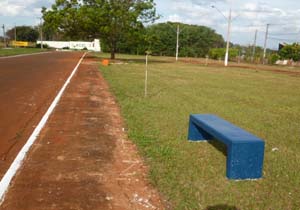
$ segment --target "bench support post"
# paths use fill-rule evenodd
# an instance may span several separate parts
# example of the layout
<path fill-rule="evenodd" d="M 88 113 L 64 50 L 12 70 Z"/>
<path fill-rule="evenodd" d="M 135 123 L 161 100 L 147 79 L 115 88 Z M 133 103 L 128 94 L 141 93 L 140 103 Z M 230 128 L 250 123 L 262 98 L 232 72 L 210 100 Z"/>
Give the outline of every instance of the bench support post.
<path fill-rule="evenodd" d="M 230 179 L 257 179 L 262 177 L 262 172 L 264 156 L 264 142 L 259 142 L 255 143 L 243 143 L 233 144 L 227 147 L 227 157 L 226 176 Z"/>
<path fill-rule="evenodd" d="M 201 141 L 212 140 L 213 138 L 210 134 L 205 131 L 198 126 L 195 125 L 191 118 L 190 118 L 189 122 L 188 139 L 191 141 Z"/>

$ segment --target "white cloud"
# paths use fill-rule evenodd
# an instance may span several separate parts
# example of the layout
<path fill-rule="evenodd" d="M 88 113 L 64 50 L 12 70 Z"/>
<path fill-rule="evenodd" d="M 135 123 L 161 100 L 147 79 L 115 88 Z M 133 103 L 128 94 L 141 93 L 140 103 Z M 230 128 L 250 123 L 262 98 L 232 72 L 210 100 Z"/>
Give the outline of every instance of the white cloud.
<path fill-rule="evenodd" d="M 173 1 L 173 4 L 169 7 L 171 14 L 164 18 L 162 21 L 182 22 L 190 24 L 197 24 L 202 25 L 200 24 L 208 25 L 212 24 L 219 18 L 213 17 L 209 17 L 210 14 L 212 10 L 213 9 L 209 6 L 202 6 L 198 4 L 196 5 L 191 1 L 184 1 L 176 0 L 178 1 Z"/>
<path fill-rule="evenodd" d="M 24 10 L 24 6 L 22 5 L 13 4 L 7 1 L 2 1 L 1 3 L 0 1 L 0 6 L 1 10 L 0 11 L 0 15 L 5 16 L 15 16 L 19 15 L 22 10 Z"/>
<path fill-rule="evenodd" d="M 168 15 L 162 20 L 160 22 L 166 21 L 183 22 L 189 24 L 205 25 L 214 29 L 225 37 L 227 29 L 227 21 L 224 17 L 228 16 L 229 9 L 232 5 L 232 16 L 234 20 L 232 24 L 232 41 L 236 43 L 248 44 L 253 42 L 254 33 L 256 29 L 260 31 L 258 42 L 263 42 L 267 23 L 271 24 L 269 30 L 271 34 L 277 34 L 298 33 L 300 30 L 300 9 L 297 9 L 294 0 L 286 0 L 283 2 L 276 0 L 264 0 L 264 3 L 259 0 L 216 0 L 212 1 L 208 0 L 175 0 L 169 1 L 169 5 L 166 9 Z M 292 36 L 282 36 L 277 38 L 296 40 L 299 40 L 300 34 Z M 276 40 L 270 40 L 270 45 L 276 47 L 280 39 Z M 216 6 L 218 10 L 211 8 L 212 5 Z"/>
<path fill-rule="evenodd" d="M 174 22 L 183 22 L 187 20 L 185 20 L 180 16 L 176 14 L 173 15 L 170 15 L 167 19 L 167 21 Z"/>
<path fill-rule="evenodd" d="M 14 17 L 19 16 L 35 16 L 40 15 L 42 6 L 49 6 L 50 4 L 54 2 L 54 0 L 48 0 L 44 1 L 36 0 L 1 0 L 0 3 L 0 9 L 1 7 L 0 14 L 2 16 Z"/>

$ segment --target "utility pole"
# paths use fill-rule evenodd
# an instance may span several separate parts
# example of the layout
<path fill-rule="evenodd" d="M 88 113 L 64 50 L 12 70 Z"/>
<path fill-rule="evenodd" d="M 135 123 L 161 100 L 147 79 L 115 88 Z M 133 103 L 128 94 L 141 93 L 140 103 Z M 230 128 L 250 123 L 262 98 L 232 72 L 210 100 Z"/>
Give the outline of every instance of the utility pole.
<path fill-rule="evenodd" d="M 179 24 L 177 26 L 177 34 L 176 49 L 176 61 L 178 61 L 178 57 L 179 45 L 179 35 L 180 31 Z"/>
<path fill-rule="evenodd" d="M 17 43 L 16 45 L 17 37 L 17 31 L 16 24 L 15 22 L 14 35 L 14 39 L 15 37 L 14 43 L 15 44 L 13 44 L 16 49 L 17 47 Z"/>
<path fill-rule="evenodd" d="M 263 64 L 265 64 L 265 60 L 266 54 L 267 45 L 268 33 L 270 24 L 267 24 L 266 27 L 266 31 L 265 38 L 264 47 L 263 60 Z"/>
<path fill-rule="evenodd" d="M 224 65 L 227 66 L 228 66 L 229 49 L 230 41 L 230 36 L 231 26 L 232 12 L 231 8 L 230 8 L 228 20 L 228 25 L 227 36 L 227 40 L 226 51 Z"/>
<path fill-rule="evenodd" d="M 254 60 L 256 48 L 256 43 L 258 30 L 256 28 L 254 39 L 253 47 L 251 61 L 252 63 Z"/>
<path fill-rule="evenodd" d="M 16 25 L 15 23 L 15 28 L 14 33 L 15 37 L 15 41 L 17 41 L 17 30 Z"/>
<path fill-rule="evenodd" d="M 43 25 L 42 18 L 40 18 L 40 33 L 41 45 L 41 49 L 43 49 Z"/>
<path fill-rule="evenodd" d="M 5 30 L 5 26 L 4 23 L 2 27 L 3 31 L 3 35 L 4 47 L 6 47 L 6 37 Z"/>

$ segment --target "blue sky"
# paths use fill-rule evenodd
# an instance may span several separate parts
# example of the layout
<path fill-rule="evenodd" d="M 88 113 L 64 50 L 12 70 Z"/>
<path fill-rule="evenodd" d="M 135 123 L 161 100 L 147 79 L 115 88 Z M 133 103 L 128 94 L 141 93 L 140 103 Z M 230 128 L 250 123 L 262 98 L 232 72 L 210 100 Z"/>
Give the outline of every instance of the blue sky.
<path fill-rule="evenodd" d="M 253 44 L 255 30 L 258 30 L 258 36 L 257 41 L 258 45 L 263 46 L 266 24 L 270 24 L 270 36 L 268 40 L 268 47 L 272 48 L 276 48 L 279 42 L 300 42 L 300 5 L 298 1 L 294 0 L 266 0 L 262 1 L 258 0 L 169 0 L 155 0 L 157 7 L 157 12 L 163 17 L 156 22 L 177 21 L 190 24 L 203 25 L 213 28 L 216 32 L 222 34 L 226 40 L 227 22 L 226 17 L 227 17 L 231 6 L 233 17 L 231 42 L 247 45 Z M 8 29 L 16 25 L 34 25 L 38 24 L 40 15 L 41 6 L 50 7 L 54 0 L 0 0 L 0 25 L 5 24 Z M 213 4 L 219 11 L 211 7 Z"/>

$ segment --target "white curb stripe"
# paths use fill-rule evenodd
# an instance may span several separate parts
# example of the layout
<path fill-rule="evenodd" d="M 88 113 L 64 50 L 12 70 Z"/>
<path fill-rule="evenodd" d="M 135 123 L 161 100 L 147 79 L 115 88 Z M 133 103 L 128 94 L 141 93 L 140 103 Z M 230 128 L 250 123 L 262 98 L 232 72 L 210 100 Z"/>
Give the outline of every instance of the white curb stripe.
<path fill-rule="evenodd" d="M 41 120 L 23 147 L 8 170 L 5 174 L 0 183 L 0 206 L 4 200 L 5 194 L 6 193 L 8 189 L 12 179 L 22 164 L 24 159 L 25 158 L 27 153 L 37 138 L 40 132 L 46 123 L 49 117 L 58 103 L 64 91 L 72 78 L 76 72 L 78 68 L 86 54 L 85 52 L 84 54 L 81 58 L 69 77 L 54 100 Z"/>

